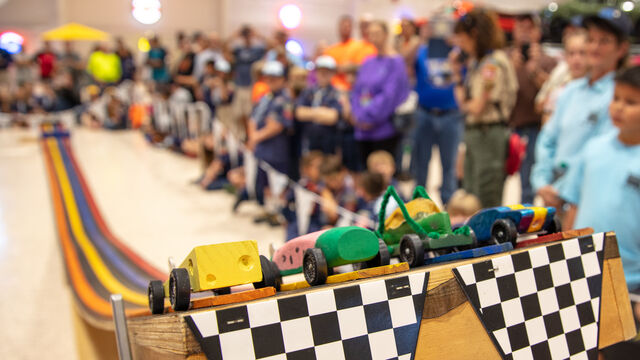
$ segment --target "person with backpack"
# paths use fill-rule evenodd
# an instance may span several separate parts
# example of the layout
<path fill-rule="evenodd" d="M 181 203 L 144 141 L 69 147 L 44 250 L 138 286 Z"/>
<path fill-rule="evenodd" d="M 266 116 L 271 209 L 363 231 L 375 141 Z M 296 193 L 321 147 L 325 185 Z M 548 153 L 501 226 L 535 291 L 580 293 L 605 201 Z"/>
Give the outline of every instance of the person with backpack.
<path fill-rule="evenodd" d="M 463 186 L 465 191 L 478 197 L 484 207 L 492 207 L 501 205 L 506 172 L 505 166 L 508 150 L 509 131 L 507 121 L 515 104 L 518 85 L 514 69 L 508 57 L 502 49 L 504 45 L 504 35 L 498 24 L 496 15 L 484 9 L 476 8 L 461 18 L 457 23 L 454 29 L 456 44 L 460 47 L 449 54 L 455 86 L 455 97 L 460 109 L 465 115 L 465 127 L 464 142 L 466 146 Z M 466 78 L 462 78 L 462 68 L 466 65 L 467 71 Z"/>

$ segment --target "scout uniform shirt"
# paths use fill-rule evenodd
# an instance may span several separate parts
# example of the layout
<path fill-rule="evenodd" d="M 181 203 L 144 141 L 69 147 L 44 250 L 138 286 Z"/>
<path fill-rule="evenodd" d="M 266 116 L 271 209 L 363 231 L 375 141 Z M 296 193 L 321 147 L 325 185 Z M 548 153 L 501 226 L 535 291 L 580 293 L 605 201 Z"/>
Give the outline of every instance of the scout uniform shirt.
<path fill-rule="evenodd" d="M 262 97 L 252 113 L 251 120 L 255 122 L 258 130 L 263 128 L 266 124 L 269 117 L 282 124 L 285 128 L 277 135 L 261 142 L 256 145 L 255 154 L 256 158 L 266 161 L 277 170 L 286 173 L 288 169 L 289 139 L 287 133 L 287 129 L 291 127 L 293 120 L 291 100 L 285 90 L 281 90 L 276 92 L 272 92 Z"/>
<path fill-rule="evenodd" d="M 310 150 L 319 150 L 326 154 L 331 154 L 335 153 L 337 141 L 337 123 L 333 125 L 324 125 L 313 122 L 305 122 L 303 125 L 303 146 Z M 303 91 L 298 100 L 298 105 L 308 107 L 325 107 L 337 110 L 339 123 L 342 113 L 342 106 L 339 101 L 339 92 L 332 86 L 330 85 L 324 88 L 316 87 L 308 88 Z"/>
<path fill-rule="evenodd" d="M 568 171 L 563 186 L 558 190 L 561 198 L 579 207 L 574 228 L 592 227 L 597 232 L 616 231 L 619 249 L 629 291 L 640 290 L 640 223 L 637 218 L 640 213 L 640 145 L 628 146 L 621 143 L 618 138 L 619 131 L 611 131 L 590 141 Z"/>
<path fill-rule="evenodd" d="M 479 116 L 468 114 L 466 117 L 466 125 L 487 124 L 506 122 L 515 104 L 518 86 L 516 75 L 512 65 L 504 52 L 500 50 L 495 50 L 490 54 L 483 57 L 477 66 L 472 65 L 466 82 L 467 98 L 472 99 L 482 97 L 486 90 L 490 89 L 488 103 L 483 112 Z"/>
<path fill-rule="evenodd" d="M 608 108 L 613 96 L 614 88 L 614 73 L 612 72 L 590 85 L 588 77 L 578 79 L 568 84 L 557 102 L 555 111 L 548 122 L 544 125 L 537 139 L 535 154 L 535 163 L 532 170 L 531 181 L 533 187 L 536 191 L 543 186 L 550 184 L 556 187 L 561 187 L 562 175 L 569 167 L 572 161 L 588 141 L 595 136 L 614 129 L 609 117 Z"/>

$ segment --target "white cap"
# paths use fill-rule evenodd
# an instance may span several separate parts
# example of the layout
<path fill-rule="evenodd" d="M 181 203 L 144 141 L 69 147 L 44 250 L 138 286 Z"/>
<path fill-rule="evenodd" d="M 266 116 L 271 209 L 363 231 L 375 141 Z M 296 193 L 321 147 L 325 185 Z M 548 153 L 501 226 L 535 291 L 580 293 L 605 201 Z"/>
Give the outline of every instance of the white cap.
<path fill-rule="evenodd" d="M 284 66 L 278 61 L 267 61 L 263 66 L 262 70 L 262 74 L 268 76 L 280 77 L 284 76 Z"/>
<path fill-rule="evenodd" d="M 219 59 L 215 61 L 215 70 L 220 71 L 218 72 L 228 73 L 232 70 L 231 69 L 230 63 L 223 59 Z"/>
<path fill-rule="evenodd" d="M 316 68 L 323 68 L 331 70 L 335 70 L 337 68 L 337 64 L 334 58 L 330 56 L 324 55 L 318 57 L 315 62 Z"/>

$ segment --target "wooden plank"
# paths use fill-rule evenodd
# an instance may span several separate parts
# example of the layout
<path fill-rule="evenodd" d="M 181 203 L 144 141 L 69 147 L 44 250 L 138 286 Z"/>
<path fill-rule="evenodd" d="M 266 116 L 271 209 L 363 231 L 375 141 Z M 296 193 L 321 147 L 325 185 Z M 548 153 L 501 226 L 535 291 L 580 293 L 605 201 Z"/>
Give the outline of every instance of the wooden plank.
<path fill-rule="evenodd" d="M 242 292 L 224 295 L 215 296 L 198 299 L 192 301 L 191 309 L 198 309 L 215 306 L 239 303 L 272 296 L 276 294 L 276 289 L 273 287 L 266 287 L 259 289 L 242 291 Z"/>
<path fill-rule="evenodd" d="M 430 278 L 416 352 L 416 359 L 467 359 L 471 358 L 492 359 L 500 359 L 499 354 L 494 345 L 454 277 L 451 268 L 465 264 L 485 260 L 507 254 L 504 253 L 486 257 L 430 266 L 403 272 L 402 277 L 408 274 L 430 272 Z M 130 319 L 129 330 L 135 359 L 154 359 L 160 357 L 174 359 L 194 359 L 201 351 L 199 346 L 184 320 L 184 316 L 194 313 L 191 311 L 182 313 Z M 609 233 L 605 241 L 600 332 L 599 348 L 632 338 L 636 333 L 620 259 L 614 233 Z M 341 283 L 277 294 L 277 298 L 293 296 L 348 284 Z M 391 274 L 373 279 L 357 280 L 363 282 L 395 277 L 399 275 Z M 530 250 L 530 248 L 514 250 L 508 253 L 516 253 Z M 218 309 L 222 309 L 236 305 L 225 305 Z M 535 246 L 548 246 L 549 243 Z"/>
<path fill-rule="evenodd" d="M 591 228 L 584 228 L 582 229 L 572 230 L 541 236 L 530 240 L 522 241 L 517 243 L 516 248 L 520 248 L 557 241 L 562 240 L 585 236 L 593 234 L 594 230 Z"/>
<path fill-rule="evenodd" d="M 327 284 L 337 284 L 349 281 L 364 279 L 403 272 L 409 270 L 409 267 L 407 263 L 400 263 L 372 268 L 364 269 L 346 273 L 333 275 L 327 277 Z M 281 285 L 281 291 L 287 291 L 305 289 L 310 287 L 306 281 L 301 281 L 297 282 L 291 283 Z"/>

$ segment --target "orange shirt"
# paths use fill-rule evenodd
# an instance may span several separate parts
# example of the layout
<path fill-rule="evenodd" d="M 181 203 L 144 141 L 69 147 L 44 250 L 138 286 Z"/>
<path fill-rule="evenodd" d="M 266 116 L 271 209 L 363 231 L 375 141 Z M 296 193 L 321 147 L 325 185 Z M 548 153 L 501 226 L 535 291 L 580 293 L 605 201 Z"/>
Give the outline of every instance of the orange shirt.
<path fill-rule="evenodd" d="M 251 100 L 253 104 L 257 104 L 263 96 L 267 94 L 270 90 L 267 84 L 261 80 L 258 80 L 254 85 L 252 89 Z"/>
<path fill-rule="evenodd" d="M 338 65 L 352 64 L 361 65 L 368 57 L 377 55 L 377 50 L 371 43 L 361 40 L 350 39 L 345 42 L 340 42 L 333 45 L 326 49 L 324 54 L 333 57 Z M 340 90 L 349 90 L 350 86 L 347 80 L 347 74 L 338 72 L 332 80 L 333 86 Z"/>

